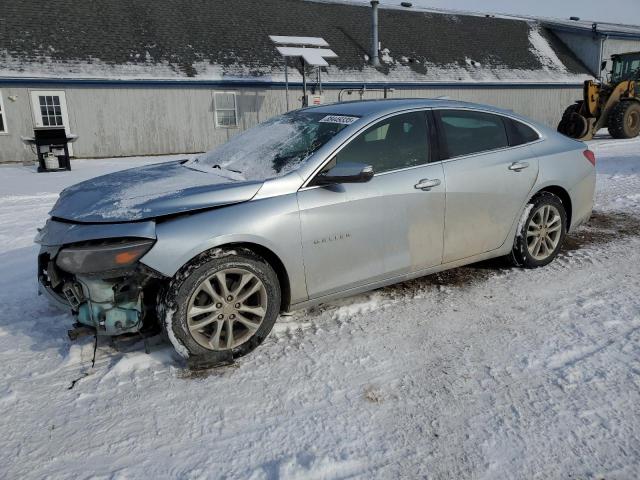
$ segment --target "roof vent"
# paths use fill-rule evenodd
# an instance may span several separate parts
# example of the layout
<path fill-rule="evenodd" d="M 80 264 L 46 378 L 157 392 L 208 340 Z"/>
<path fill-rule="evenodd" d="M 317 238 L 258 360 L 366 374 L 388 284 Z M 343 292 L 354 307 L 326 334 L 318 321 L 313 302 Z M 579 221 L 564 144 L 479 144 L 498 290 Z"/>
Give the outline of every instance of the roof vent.
<path fill-rule="evenodd" d="M 414 5 L 410 2 L 401 2 L 401 4 L 400 5 L 407 8 L 410 8 Z"/>
<path fill-rule="evenodd" d="M 571 16 L 570 19 L 572 21 L 580 21 L 580 17 L 575 16 Z"/>
<path fill-rule="evenodd" d="M 370 5 L 371 3 L 372 10 L 371 17 L 372 21 L 371 44 L 371 64 L 376 67 L 380 65 L 379 58 L 379 53 L 378 26 L 378 10 L 379 0 L 371 0 Z"/>

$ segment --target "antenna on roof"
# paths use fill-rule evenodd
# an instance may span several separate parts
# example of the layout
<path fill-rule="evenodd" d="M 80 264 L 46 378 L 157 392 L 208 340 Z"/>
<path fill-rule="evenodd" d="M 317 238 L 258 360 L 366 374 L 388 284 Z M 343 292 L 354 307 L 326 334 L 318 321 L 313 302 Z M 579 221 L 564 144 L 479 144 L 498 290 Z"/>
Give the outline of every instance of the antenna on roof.
<path fill-rule="evenodd" d="M 284 60 L 285 68 L 285 83 L 287 111 L 289 111 L 289 96 L 288 79 L 287 58 L 292 57 L 299 58 L 301 62 L 303 81 L 303 92 L 302 107 L 308 106 L 306 78 L 306 73 L 305 69 L 306 65 L 317 67 L 317 81 L 320 95 L 322 93 L 321 72 L 321 68 L 329 65 L 325 58 L 336 58 L 337 54 L 332 50 L 328 48 L 329 44 L 322 38 L 318 37 L 307 37 L 270 35 L 269 37 Z"/>

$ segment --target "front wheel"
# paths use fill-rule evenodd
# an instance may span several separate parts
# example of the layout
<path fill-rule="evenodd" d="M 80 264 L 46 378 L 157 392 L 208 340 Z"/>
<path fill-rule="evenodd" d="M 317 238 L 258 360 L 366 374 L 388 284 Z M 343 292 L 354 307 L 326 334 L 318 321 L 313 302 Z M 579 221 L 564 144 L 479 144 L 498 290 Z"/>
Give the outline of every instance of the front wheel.
<path fill-rule="evenodd" d="M 532 199 L 526 210 L 527 214 L 520 223 L 520 228 L 516 236 L 511 256 L 513 262 L 518 266 L 526 268 L 535 268 L 546 265 L 553 261 L 560 251 L 566 235 L 566 212 L 563 204 L 557 196 L 547 192 L 543 192 Z"/>
<path fill-rule="evenodd" d="M 622 101 L 615 106 L 609 115 L 608 122 L 608 129 L 611 136 L 617 139 L 623 139 L 634 138 L 640 134 L 640 104 L 636 101 Z"/>
<path fill-rule="evenodd" d="M 212 365 L 226 363 L 255 349 L 269 334 L 279 314 L 281 299 L 280 287 L 276 274 L 270 265 L 252 252 L 251 251 L 213 252 L 200 257 L 182 269 L 170 283 L 163 297 L 162 306 L 165 313 L 164 328 L 177 351 L 197 364 Z"/>

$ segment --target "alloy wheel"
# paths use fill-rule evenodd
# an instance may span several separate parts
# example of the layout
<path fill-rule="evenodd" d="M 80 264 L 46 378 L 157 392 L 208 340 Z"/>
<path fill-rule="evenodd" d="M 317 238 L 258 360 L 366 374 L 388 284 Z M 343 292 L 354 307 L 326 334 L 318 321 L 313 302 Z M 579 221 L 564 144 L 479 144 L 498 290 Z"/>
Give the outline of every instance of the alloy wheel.
<path fill-rule="evenodd" d="M 552 205 L 546 204 L 539 207 L 531 217 L 527 227 L 526 238 L 527 248 L 529 253 L 535 260 L 542 261 L 551 256 L 556 249 L 561 238 L 562 230 L 562 218 L 557 208 Z"/>
<path fill-rule="evenodd" d="M 187 324 L 189 331 L 196 342 L 205 348 L 211 350 L 227 350 L 232 349 L 248 341 L 261 326 L 267 311 L 268 298 L 265 286 L 261 280 L 251 271 L 241 268 L 227 268 L 219 271 L 203 280 L 195 289 L 189 300 L 187 311 Z"/>

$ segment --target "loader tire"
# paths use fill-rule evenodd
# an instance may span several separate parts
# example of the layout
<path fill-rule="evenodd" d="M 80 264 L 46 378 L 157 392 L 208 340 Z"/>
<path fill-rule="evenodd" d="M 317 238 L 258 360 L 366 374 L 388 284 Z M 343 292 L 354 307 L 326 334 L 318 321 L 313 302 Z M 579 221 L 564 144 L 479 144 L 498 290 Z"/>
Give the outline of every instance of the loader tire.
<path fill-rule="evenodd" d="M 567 107 L 557 128 L 557 131 L 571 138 L 579 139 L 587 135 L 589 127 L 588 120 L 579 113 L 582 108 L 582 102 L 577 103 Z"/>
<path fill-rule="evenodd" d="M 637 137 L 640 133 L 640 102 L 634 101 L 624 101 L 619 103 L 612 109 L 608 119 L 608 131 L 613 138 L 620 139 L 627 139 Z"/>

